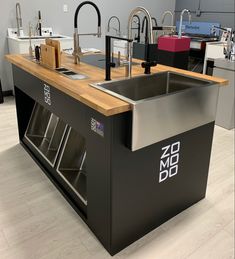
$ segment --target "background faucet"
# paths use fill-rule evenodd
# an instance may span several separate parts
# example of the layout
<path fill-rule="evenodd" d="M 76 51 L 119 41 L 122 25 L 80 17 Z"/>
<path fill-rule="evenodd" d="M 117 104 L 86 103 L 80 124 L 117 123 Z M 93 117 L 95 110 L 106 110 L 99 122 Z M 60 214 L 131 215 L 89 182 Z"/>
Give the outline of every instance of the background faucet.
<path fill-rule="evenodd" d="M 17 3 L 16 6 L 16 13 L 17 29 L 17 35 L 18 37 L 23 36 L 22 20 L 21 12 L 21 8 L 20 3 Z"/>
<path fill-rule="evenodd" d="M 137 24 L 137 27 L 132 27 L 132 30 L 137 30 L 137 36 L 135 36 L 134 40 L 136 40 L 138 44 L 140 41 L 140 34 L 141 30 L 140 17 L 138 15 L 134 15 L 133 18 L 133 19 L 132 23 Z M 135 17 L 137 21 L 134 20 Z"/>
<path fill-rule="evenodd" d="M 37 34 L 40 36 L 42 36 L 42 19 L 41 12 L 39 9 L 38 14 L 38 22 L 36 28 Z"/>
<path fill-rule="evenodd" d="M 179 27 L 178 38 L 181 38 L 182 36 L 182 31 L 183 21 L 183 17 L 184 13 L 187 13 L 188 15 L 190 25 L 191 23 L 191 12 L 187 9 L 183 9 L 185 10 L 182 10 L 180 17 L 180 22 Z"/>
<path fill-rule="evenodd" d="M 170 11 L 165 11 L 162 15 L 162 24 L 164 24 L 165 18 L 168 14 L 169 15 L 171 16 L 171 26 L 175 25 L 174 24 L 174 16 L 172 12 Z"/>
<path fill-rule="evenodd" d="M 106 81 L 110 81 L 111 79 L 111 68 L 115 67 L 116 65 L 111 58 L 111 54 L 112 42 L 111 44 L 112 39 L 114 39 L 126 41 L 128 42 L 128 46 L 134 41 L 131 39 L 125 38 L 114 36 L 106 35 L 106 42 L 105 47 L 106 51 L 105 55 L 106 61 L 105 78 Z M 128 62 L 128 66 L 131 66 L 131 62 Z M 131 50 L 131 47 L 128 49 Z"/>
<path fill-rule="evenodd" d="M 114 16 L 110 17 L 110 18 L 108 22 L 107 32 L 110 32 L 110 28 L 111 28 L 116 31 L 116 33 L 119 37 L 121 34 L 121 26 L 119 18 L 117 16 Z M 113 19 L 116 19 L 118 23 L 118 29 L 117 29 L 114 27 L 110 27 L 110 24 Z"/>
<path fill-rule="evenodd" d="M 224 46 L 224 52 L 225 58 L 231 61 L 235 61 L 235 31 L 232 31 L 227 28 L 220 27 L 214 26 L 213 25 L 213 29 L 218 29 L 216 30 L 222 31 L 227 33 L 226 41 L 227 43 L 225 48 Z"/>
<path fill-rule="evenodd" d="M 79 45 L 79 36 L 94 36 L 101 37 L 101 15 L 97 5 L 90 1 L 83 1 L 77 8 L 74 17 L 74 50 L 73 54 L 74 58 L 74 63 L 77 64 L 80 62 L 80 57 L 82 54 L 81 48 Z M 90 5 L 94 7 L 97 13 L 98 19 L 98 24 L 97 33 L 90 33 L 82 34 L 78 34 L 78 22 L 77 24 L 78 19 L 78 15 L 80 10 L 84 5 Z"/>

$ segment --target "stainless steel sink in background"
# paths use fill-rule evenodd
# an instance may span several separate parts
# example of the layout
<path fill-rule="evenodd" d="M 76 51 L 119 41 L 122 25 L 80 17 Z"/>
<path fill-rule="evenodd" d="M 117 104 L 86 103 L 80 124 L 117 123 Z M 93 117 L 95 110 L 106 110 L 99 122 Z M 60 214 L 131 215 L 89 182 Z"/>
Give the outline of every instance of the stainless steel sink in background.
<path fill-rule="evenodd" d="M 53 36 L 33 36 L 32 35 L 31 40 L 39 39 L 43 39 L 41 40 L 49 38 L 58 39 L 62 39 L 67 37 L 63 36 L 55 35 Z M 19 40 L 29 40 L 30 38 L 29 36 L 26 36 L 22 37 L 18 37 Z"/>
<path fill-rule="evenodd" d="M 218 96 L 218 85 L 209 80 L 205 80 L 173 72 L 161 72 L 150 75 L 139 76 L 129 79 L 93 84 L 90 85 L 94 87 L 125 101 L 132 105 L 133 118 L 132 121 L 132 133 L 131 150 L 135 151 L 155 143 L 190 130 L 215 120 L 216 109 Z"/>

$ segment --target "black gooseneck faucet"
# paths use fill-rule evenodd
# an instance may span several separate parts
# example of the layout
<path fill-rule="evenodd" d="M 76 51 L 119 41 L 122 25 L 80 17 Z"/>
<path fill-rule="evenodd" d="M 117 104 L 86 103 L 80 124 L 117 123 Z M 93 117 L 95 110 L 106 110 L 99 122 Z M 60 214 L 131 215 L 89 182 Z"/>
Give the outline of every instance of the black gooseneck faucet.
<path fill-rule="evenodd" d="M 152 21 L 154 22 L 156 27 L 157 27 L 157 21 L 155 17 L 152 17 Z"/>
<path fill-rule="evenodd" d="M 149 25 L 148 27 L 148 21 L 146 16 L 143 18 L 142 25 L 141 33 L 144 33 L 144 28 L 145 30 L 145 44 L 148 44 L 148 29 Z"/>
<path fill-rule="evenodd" d="M 74 63 L 77 64 L 80 62 L 80 55 L 82 55 L 81 47 L 79 45 L 79 36 L 94 36 L 101 37 L 101 15 L 98 7 L 97 6 L 97 5 L 90 1 L 84 1 L 78 6 L 75 12 L 74 19 L 74 50 L 73 54 L 74 58 Z M 92 33 L 78 34 L 78 16 L 80 9 L 85 5 L 90 5 L 94 7 L 97 13 L 98 19 L 98 26 L 97 33 Z"/>
<path fill-rule="evenodd" d="M 148 21 L 146 16 L 144 16 L 144 18 L 142 22 L 142 26 L 141 33 L 144 33 L 144 28 L 145 30 L 145 44 L 148 44 L 149 33 L 148 30 L 149 26 L 148 25 Z M 155 23 L 155 27 L 154 25 L 153 30 L 158 26 L 157 23 L 157 21 L 155 17 L 151 17 L 152 21 Z"/>
<path fill-rule="evenodd" d="M 157 61 L 150 61 L 150 45 L 152 44 L 149 44 L 149 28 L 147 16 L 145 16 L 142 22 L 142 28 L 141 32 L 143 33 L 145 27 L 145 44 L 148 45 L 146 51 L 147 49 L 146 58 L 147 56 L 145 63 L 144 61 L 141 65 L 145 70 L 144 74 L 150 74 L 151 72 L 151 67 L 155 66 L 157 65 Z M 156 30 L 157 26 L 157 21 L 155 17 L 151 17 L 152 22 L 156 23 L 154 28 L 152 25 L 151 32 L 153 35 L 153 31 Z"/>

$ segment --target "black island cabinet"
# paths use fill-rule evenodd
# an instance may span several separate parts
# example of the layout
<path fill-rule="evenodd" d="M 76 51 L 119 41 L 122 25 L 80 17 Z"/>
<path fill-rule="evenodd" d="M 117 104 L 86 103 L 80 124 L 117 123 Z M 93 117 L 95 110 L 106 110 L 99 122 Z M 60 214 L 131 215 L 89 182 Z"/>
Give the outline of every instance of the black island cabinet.
<path fill-rule="evenodd" d="M 19 137 L 22 145 L 72 206 L 111 255 L 115 254 L 160 225 L 205 197 L 214 127 L 214 121 L 133 152 L 128 146 L 132 115 L 132 111 L 110 116 L 105 116 L 20 68 L 13 65 L 16 105 L 18 121 Z"/>

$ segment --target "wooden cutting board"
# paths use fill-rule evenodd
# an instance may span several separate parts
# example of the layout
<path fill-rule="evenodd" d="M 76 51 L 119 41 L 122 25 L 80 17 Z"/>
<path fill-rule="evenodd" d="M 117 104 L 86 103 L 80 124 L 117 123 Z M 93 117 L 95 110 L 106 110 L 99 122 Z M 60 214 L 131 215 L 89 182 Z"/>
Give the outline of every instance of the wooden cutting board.
<path fill-rule="evenodd" d="M 40 45 L 41 49 L 41 64 L 49 68 L 54 69 L 56 68 L 56 63 L 55 52 L 55 48 L 51 46 L 44 44 L 42 44 Z"/>
<path fill-rule="evenodd" d="M 60 41 L 56 40 L 54 40 L 49 38 L 45 40 L 46 44 L 47 45 L 51 46 L 55 48 L 55 52 L 56 64 L 56 68 L 62 67 L 61 66 L 61 50 Z"/>

